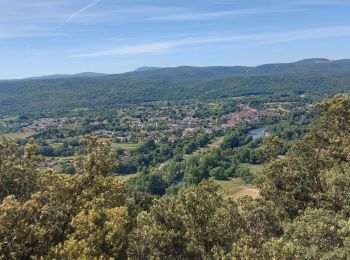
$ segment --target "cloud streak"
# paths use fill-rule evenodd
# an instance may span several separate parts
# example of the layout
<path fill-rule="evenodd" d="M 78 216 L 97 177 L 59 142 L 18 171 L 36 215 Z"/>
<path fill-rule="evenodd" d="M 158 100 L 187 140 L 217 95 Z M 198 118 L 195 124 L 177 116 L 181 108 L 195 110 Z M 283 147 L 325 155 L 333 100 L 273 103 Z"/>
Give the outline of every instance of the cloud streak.
<path fill-rule="evenodd" d="M 350 26 L 333 26 L 329 27 L 322 27 L 298 30 L 292 30 L 287 32 L 283 32 L 260 34 L 241 35 L 231 36 L 219 36 L 201 37 L 187 38 L 171 41 L 149 43 L 137 45 L 130 45 L 108 50 L 71 55 L 70 58 L 98 57 L 109 56 L 123 56 L 147 54 L 154 54 L 168 52 L 178 47 L 195 45 L 216 44 L 225 43 L 246 42 L 254 44 L 274 44 L 298 41 L 303 41 L 350 36 Z"/>
<path fill-rule="evenodd" d="M 177 47 L 184 46 L 200 44 L 217 43 L 243 39 L 245 39 L 239 36 L 237 37 L 207 37 L 187 38 L 173 41 L 165 42 L 148 43 L 144 44 L 136 45 L 132 45 L 124 47 L 97 52 L 85 53 L 70 56 L 71 58 L 92 57 L 113 56 L 117 56 L 136 55 L 141 54 L 162 53 L 168 51 Z"/>
<path fill-rule="evenodd" d="M 86 6 L 77 11 L 68 17 L 64 22 L 64 24 L 67 24 L 68 23 L 75 18 L 87 11 L 87 10 L 100 3 L 103 0 L 96 0 L 92 2 Z"/>
<path fill-rule="evenodd" d="M 18 38 L 37 37 L 58 36 L 64 35 L 59 33 L 54 33 L 48 28 L 46 28 L 34 25 L 28 25 L 26 26 L 20 27 L 14 26 L 16 27 L 0 27 L 0 39 L 11 39 Z"/>
<path fill-rule="evenodd" d="M 153 17 L 149 18 L 148 20 L 171 21 L 187 21 L 204 20 L 218 18 L 234 16 L 249 15 L 253 15 L 273 13 L 281 13 L 288 12 L 301 11 L 301 9 L 280 9 L 258 8 L 253 8 L 251 9 L 244 9 L 224 11 L 212 12 L 198 12 L 184 13 L 172 14 L 163 16 Z"/>
<path fill-rule="evenodd" d="M 19 0 L 3 0 L 4 2 L 0 9 L 0 38 L 5 39 L 35 37 L 40 37 L 58 35 L 57 30 L 61 28 L 66 24 L 71 22 L 74 19 L 83 17 L 83 19 L 79 19 L 79 22 L 91 22 L 105 16 L 105 14 L 101 13 L 95 13 L 87 15 L 86 13 L 89 9 L 103 1 L 101 0 L 95 0 L 91 2 L 72 14 L 66 10 L 70 9 L 68 0 L 25 0 L 27 1 Z"/>

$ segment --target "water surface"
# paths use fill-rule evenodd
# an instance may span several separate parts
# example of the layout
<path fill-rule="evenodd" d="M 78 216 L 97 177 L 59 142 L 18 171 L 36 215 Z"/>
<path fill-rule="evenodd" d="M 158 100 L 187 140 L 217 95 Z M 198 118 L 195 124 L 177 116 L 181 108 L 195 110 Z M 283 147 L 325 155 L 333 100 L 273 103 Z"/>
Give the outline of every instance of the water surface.
<path fill-rule="evenodd" d="M 259 138 L 263 138 L 266 132 L 267 127 L 265 126 L 263 127 L 262 127 L 254 129 L 248 131 L 248 135 L 252 137 L 254 141 L 255 140 Z"/>

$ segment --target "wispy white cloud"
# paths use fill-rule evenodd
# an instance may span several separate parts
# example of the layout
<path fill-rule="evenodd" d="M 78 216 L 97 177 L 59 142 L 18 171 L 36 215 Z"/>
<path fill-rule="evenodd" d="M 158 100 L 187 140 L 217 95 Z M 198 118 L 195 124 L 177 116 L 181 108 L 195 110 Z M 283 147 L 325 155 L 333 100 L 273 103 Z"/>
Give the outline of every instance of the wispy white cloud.
<path fill-rule="evenodd" d="M 246 41 L 255 44 L 274 44 L 297 41 L 303 41 L 330 38 L 350 36 L 350 26 L 333 26 L 331 27 L 323 27 L 282 32 L 261 34 L 253 34 L 229 36 L 217 36 L 201 37 L 187 38 L 171 41 L 149 43 L 137 45 L 132 45 L 106 50 L 95 52 L 91 52 L 72 55 L 69 57 L 74 58 L 90 57 L 113 56 L 122 56 L 146 54 L 153 54 L 166 52 L 178 47 L 185 46 L 235 42 L 241 42 Z"/>
<path fill-rule="evenodd" d="M 64 24 L 68 23 L 72 20 L 85 12 L 89 9 L 101 2 L 103 0 L 95 0 L 84 7 L 80 9 L 74 13 L 69 16 L 64 22 Z"/>
<path fill-rule="evenodd" d="M 3 38 L 34 37 L 49 36 L 47 35 L 57 34 L 56 30 L 60 28 L 64 25 L 73 21 L 81 23 L 84 22 L 89 22 L 91 23 L 105 16 L 111 15 L 110 13 L 98 12 L 86 12 L 91 8 L 103 1 L 104 0 L 95 0 L 87 4 L 86 3 L 87 0 L 82 1 L 82 0 L 71 2 L 71 0 L 1 0 L 0 15 L 0 37 Z M 72 3 L 75 7 L 83 2 L 85 2 L 85 6 L 81 8 L 73 13 L 69 10 L 72 10 Z M 28 28 L 28 25 L 35 26 L 36 28 Z"/>
<path fill-rule="evenodd" d="M 279 13 L 290 12 L 301 11 L 301 9 L 288 8 L 284 9 L 272 8 L 253 8 L 251 9 L 241 9 L 225 11 L 209 12 L 185 12 L 166 15 L 162 15 L 148 18 L 150 20 L 176 21 L 183 21 L 200 20 L 204 20 L 231 16 L 250 15 L 264 14 L 273 13 Z"/>
<path fill-rule="evenodd" d="M 159 42 L 161 43 L 154 43 L 139 45 L 132 45 L 130 46 L 113 49 L 102 51 L 90 53 L 79 54 L 70 56 L 71 57 L 89 57 L 108 56 L 116 56 L 129 55 L 133 55 L 151 53 L 157 53 L 161 52 L 166 51 L 176 46 L 174 43 L 165 42 L 163 43 Z"/>
<path fill-rule="evenodd" d="M 265 37 L 259 37 L 260 43 L 263 44 L 274 44 L 286 42 L 301 41 L 314 40 L 332 38 L 342 37 L 346 37 L 350 36 L 350 26 L 330 26 L 328 27 L 321 27 L 309 29 L 297 30 L 293 30 L 286 32 L 276 33 L 268 35 Z"/>
<path fill-rule="evenodd" d="M 56 33 L 58 32 L 53 33 L 49 28 L 46 28 L 35 25 L 27 25 L 25 26 L 18 26 L 4 27 L 0 27 L 0 39 L 10 39 L 19 38 L 36 37 L 57 36 L 62 35 L 62 33 Z"/>
<path fill-rule="evenodd" d="M 99 23 L 103 23 L 107 25 L 123 25 L 132 26 L 137 23 L 141 26 L 147 22 L 157 23 L 170 22 L 183 22 L 214 20 L 226 19 L 237 16 L 281 13 L 288 12 L 305 11 L 303 8 L 312 9 L 312 7 L 303 5 L 306 3 L 313 4 L 350 3 L 350 0 L 295 0 L 292 5 L 290 0 L 286 0 L 287 4 L 278 4 L 268 8 L 264 7 L 247 9 L 232 9 L 231 5 L 224 10 L 220 4 L 215 7 L 217 11 L 209 10 L 206 5 L 202 6 L 186 5 L 165 5 L 160 2 L 153 2 L 153 5 L 146 5 L 146 1 L 110 1 L 99 8 L 93 8 L 104 0 L 78 0 L 74 1 L 68 0 L 0 0 L 1 4 L 0 13 L 0 38 L 35 37 L 54 35 L 58 31 L 66 32 L 65 36 L 80 29 L 79 25 L 90 25 L 91 31 L 95 30 L 94 26 Z M 28 24 L 36 25 L 40 30 L 26 28 Z M 67 31 L 59 30 L 69 23 L 74 23 L 74 26 L 67 26 Z M 84 7 L 79 9 L 79 5 Z M 80 33 L 90 33 L 85 31 Z"/>
<path fill-rule="evenodd" d="M 140 54 L 162 53 L 170 50 L 177 47 L 190 45 L 211 43 L 238 40 L 241 38 L 239 37 L 198 37 L 194 38 L 187 38 L 173 41 L 149 43 L 137 45 L 131 45 L 118 48 L 95 52 L 85 53 L 73 55 L 69 56 L 73 58 L 84 57 L 89 57 L 112 56 L 136 55 Z"/>
<path fill-rule="evenodd" d="M 58 19 L 57 18 L 63 19 L 62 18 L 65 13 L 64 9 L 68 4 L 66 0 L 49 0 L 24 0 L 1 0 L 0 17 L 0 21 L 13 22 L 19 21 L 32 22 L 45 22 Z"/>
<path fill-rule="evenodd" d="M 98 10 L 89 10 L 104 0 L 95 0 L 87 4 L 86 1 L 79 0 L 72 2 L 69 0 L 10 0 L 3 0 L 0 10 L 0 21 L 3 23 L 15 23 L 20 22 L 24 23 L 51 24 L 59 24 L 57 27 L 59 28 L 66 24 L 71 22 L 78 23 L 92 23 L 102 21 L 110 21 L 124 23 L 130 23 L 150 21 L 191 21 L 211 19 L 242 15 L 251 15 L 256 14 L 285 12 L 296 11 L 289 8 L 262 8 L 209 11 L 197 10 L 191 6 L 166 6 L 157 4 L 153 5 L 144 5 L 146 3 L 134 2 L 118 4 L 109 2 L 106 8 Z M 68 10 L 72 10 L 72 6 L 76 6 L 82 3 L 85 2 L 85 6 L 72 13 Z"/>

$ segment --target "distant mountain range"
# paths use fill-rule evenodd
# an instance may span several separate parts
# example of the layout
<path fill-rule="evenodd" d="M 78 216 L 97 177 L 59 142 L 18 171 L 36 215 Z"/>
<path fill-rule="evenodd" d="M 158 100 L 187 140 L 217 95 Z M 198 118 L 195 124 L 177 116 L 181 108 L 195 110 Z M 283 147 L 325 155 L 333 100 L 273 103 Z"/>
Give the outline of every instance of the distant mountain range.
<path fill-rule="evenodd" d="M 146 66 L 140 67 L 130 72 L 119 74 L 113 74 L 90 72 L 86 72 L 75 74 L 63 74 L 49 75 L 20 79 L 18 80 L 39 79 L 56 79 L 79 78 L 89 78 L 113 75 L 129 75 L 135 72 L 146 72 L 147 75 L 163 74 L 168 76 L 179 73 L 193 73 L 193 75 L 187 75 L 198 77 L 197 73 L 204 77 L 228 76 L 268 74 L 285 73 L 297 73 L 305 71 L 309 73 L 326 70 L 329 71 L 334 71 L 347 70 L 350 65 L 350 59 L 334 60 L 330 60 L 323 58 L 316 58 L 314 59 L 307 59 L 291 63 L 266 64 L 254 67 L 242 66 L 218 66 L 198 67 L 186 66 L 162 68 L 163 67 L 150 67 Z M 210 73 L 206 76 L 205 76 L 206 72 Z"/>
<path fill-rule="evenodd" d="M 201 99 L 224 98 L 245 95 L 272 95 L 281 96 L 302 93 L 321 97 L 341 92 L 350 92 L 350 59 L 332 61 L 326 59 L 318 58 L 304 60 L 292 63 L 270 64 L 253 67 L 235 66 L 231 67 L 223 66 L 199 67 L 184 66 L 171 68 L 142 67 L 132 72 L 110 75 L 90 72 L 72 75 L 56 75 L 20 80 L 0 81 L 0 114 L 23 113 L 41 111 L 65 110 L 80 107 L 113 106 L 119 104 L 125 104 L 163 100 L 181 100 L 197 98 Z"/>
<path fill-rule="evenodd" d="M 63 74 L 47 75 L 35 77 L 32 77 L 21 79 L 18 80 L 36 79 L 34 80 L 41 79 L 57 79 L 76 78 L 85 78 L 98 77 L 102 76 L 111 75 L 106 73 L 86 72 L 82 72 L 84 73 L 70 74 Z M 134 72 L 141 72 L 155 70 L 160 69 L 162 68 L 156 67 L 151 67 L 143 66 L 145 67 L 140 67 L 134 70 Z"/>
<path fill-rule="evenodd" d="M 140 67 L 134 70 L 136 72 L 141 72 L 154 70 L 161 69 L 160 67 L 151 67 L 143 66 L 145 67 Z"/>
<path fill-rule="evenodd" d="M 74 78 L 82 78 L 97 77 L 107 75 L 109 74 L 91 72 L 82 72 L 84 73 L 72 74 L 64 74 L 48 75 L 36 77 L 31 77 L 26 79 L 57 79 Z"/>

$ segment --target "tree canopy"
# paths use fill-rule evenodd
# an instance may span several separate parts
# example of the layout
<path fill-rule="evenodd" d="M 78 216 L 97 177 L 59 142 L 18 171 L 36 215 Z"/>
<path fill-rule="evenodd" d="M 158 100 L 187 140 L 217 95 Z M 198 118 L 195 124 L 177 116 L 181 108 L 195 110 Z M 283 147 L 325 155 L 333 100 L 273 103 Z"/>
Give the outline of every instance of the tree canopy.
<path fill-rule="evenodd" d="M 132 192 L 113 174 L 120 161 L 107 142 L 90 136 L 83 140 L 84 147 L 76 157 L 74 165 L 76 174 L 70 175 L 55 172 L 42 166 L 42 158 L 36 155 L 36 146 L 29 142 L 22 154 L 16 142 L 3 139 L 0 143 L 0 259 L 62 258 L 171 259 L 350 259 L 350 99 L 339 96 L 334 99 L 322 102 L 318 106 L 321 112 L 310 130 L 285 156 L 275 158 L 274 150 L 280 147 L 278 138 L 267 139 L 262 148 L 270 162 L 256 178 L 262 195 L 256 200 L 245 197 L 236 201 L 222 192 L 213 180 L 194 181 L 176 188 L 162 196 L 154 196 L 141 192 Z M 169 166 L 166 177 L 170 179 L 180 170 L 175 164 Z M 151 141 L 138 148 L 146 151 L 154 149 L 155 144 Z M 219 168 L 214 168 L 206 174 L 218 175 L 223 171 Z M 226 144 L 231 147 L 237 136 L 228 137 Z M 161 187 L 161 183 L 145 178 L 145 182 L 154 182 Z M 197 164 L 196 158 L 192 163 Z"/>

